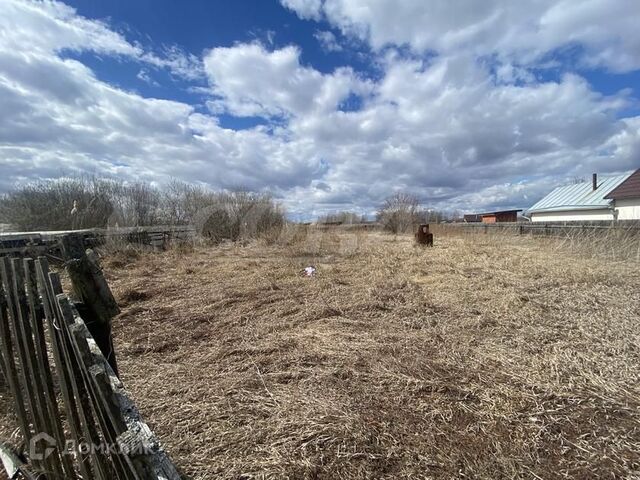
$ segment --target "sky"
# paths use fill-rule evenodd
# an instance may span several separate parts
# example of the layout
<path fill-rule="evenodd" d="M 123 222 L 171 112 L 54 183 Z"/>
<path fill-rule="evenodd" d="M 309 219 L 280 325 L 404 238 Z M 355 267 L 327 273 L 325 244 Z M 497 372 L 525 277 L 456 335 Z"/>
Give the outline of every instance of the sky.
<path fill-rule="evenodd" d="M 82 0 L 69 2 L 0 0 L 0 193 L 27 182 L 70 175 L 92 174 L 162 184 L 175 179 L 206 185 L 214 189 L 246 189 L 271 192 L 294 218 L 308 218 L 345 209 L 371 215 L 386 197 L 400 190 L 417 195 L 425 207 L 469 212 L 528 207 L 557 186 L 597 172 L 601 175 L 625 173 L 640 167 L 640 1 L 629 0 L 335 0 L 172 1 L 168 0 Z"/>

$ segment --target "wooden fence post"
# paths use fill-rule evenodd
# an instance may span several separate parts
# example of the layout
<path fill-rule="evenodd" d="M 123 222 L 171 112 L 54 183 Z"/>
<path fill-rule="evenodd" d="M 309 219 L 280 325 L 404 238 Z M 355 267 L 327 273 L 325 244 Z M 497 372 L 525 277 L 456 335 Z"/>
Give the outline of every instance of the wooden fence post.
<path fill-rule="evenodd" d="M 111 332 L 111 321 L 120 311 L 99 265 L 97 257 L 91 250 L 85 251 L 83 237 L 77 234 L 71 234 L 62 238 L 62 246 L 66 261 L 65 266 L 73 285 L 73 289 L 78 301 L 83 304 L 76 306 L 82 311 L 83 317 L 92 335 L 100 349 L 114 371 L 118 375 L 117 362 Z"/>

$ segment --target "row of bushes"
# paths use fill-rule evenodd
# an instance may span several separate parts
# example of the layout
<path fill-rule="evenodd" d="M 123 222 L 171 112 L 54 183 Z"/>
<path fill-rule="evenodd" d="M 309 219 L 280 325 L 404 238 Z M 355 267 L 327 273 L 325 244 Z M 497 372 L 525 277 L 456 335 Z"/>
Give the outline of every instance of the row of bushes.
<path fill-rule="evenodd" d="M 285 220 L 284 209 L 267 194 L 242 191 L 218 192 L 196 185 L 175 181 L 165 185 L 157 186 L 142 182 L 128 183 L 119 180 L 94 177 L 76 177 L 35 182 L 19 187 L 0 197 L 0 223 L 7 223 L 23 231 L 139 226 L 192 224 L 203 234 L 215 240 L 229 239 L 234 240 L 244 237 L 254 237 L 264 232 L 283 227 Z"/>
<path fill-rule="evenodd" d="M 120 180 L 94 177 L 64 178 L 35 182 L 19 187 L 0 197 L 0 223 L 6 223 L 25 231 L 160 225 L 195 225 L 199 232 L 215 240 L 249 238 L 254 238 L 265 232 L 279 229 L 285 224 L 285 215 L 281 206 L 268 194 L 243 191 L 214 191 L 202 186 L 176 181 L 160 186 L 142 182 L 126 183 Z M 417 224 L 432 222 L 436 223 L 445 216 L 442 212 L 422 208 L 417 197 L 404 193 L 396 193 L 386 199 L 377 212 L 377 220 L 385 230 L 395 233 L 404 233 L 414 230 Z M 327 215 L 318 220 L 322 223 L 346 223 L 350 224 L 366 222 L 367 217 L 346 211 Z"/>

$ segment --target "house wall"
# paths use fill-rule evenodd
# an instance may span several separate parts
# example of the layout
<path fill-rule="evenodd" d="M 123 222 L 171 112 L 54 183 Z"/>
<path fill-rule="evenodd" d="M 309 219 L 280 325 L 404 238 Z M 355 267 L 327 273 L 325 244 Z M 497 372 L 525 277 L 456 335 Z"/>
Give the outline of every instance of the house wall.
<path fill-rule="evenodd" d="M 517 212 L 513 211 L 515 212 L 510 212 L 498 213 L 496 216 L 496 221 L 499 222 L 517 222 Z"/>
<path fill-rule="evenodd" d="M 618 213 L 618 220 L 640 220 L 640 197 L 636 198 L 615 200 L 615 207 Z"/>
<path fill-rule="evenodd" d="M 575 221 L 593 221 L 612 220 L 614 219 L 612 210 L 606 209 L 599 209 L 595 210 L 572 210 L 552 212 L 547 212 L 531 213 L 531 220 L 534 222 L 552 222 Z"/>
<path fill-rule="evenodd" d="M 496 223 L 496 216 L 494 215 L 483 215 L 482 218 L 482 223 Z"/>

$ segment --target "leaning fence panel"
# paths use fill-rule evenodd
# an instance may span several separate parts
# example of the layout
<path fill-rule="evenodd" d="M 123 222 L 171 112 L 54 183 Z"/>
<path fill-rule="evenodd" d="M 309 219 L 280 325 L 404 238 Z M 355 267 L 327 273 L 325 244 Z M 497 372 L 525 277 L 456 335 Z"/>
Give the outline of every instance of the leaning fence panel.
<path fill-rule="evenodd" d="M 15 407 L 15 417 L 27 450 L 20 456 L 0 455 L 9 475 L 20 474 L 23 478 L 120 480 L 179 479 L 180 475 L 151 430 L 143 420 L 115 371 L 115 358 L 107 358 L 103 349 L 112 347 L 110 335 L 110 316 L 118 312 L 95 257 L 88 255 L 75 238 L 62 250 L 73 251 L 74 258 L 70 258 L 74 290 L 82 292 L 83 303 L 76 303 L 63 292 L 58 274 L 50 271 L 47 258 L 30 259 L 0 258 L 0 369 Z M 101 315 L 102 329 L 109 336 L 97 342 L 80 312 L 104 313 L 105 300 L 110 308 L 106 315 Z M 26 464 L 14 460 L 21 457 L 27 459 Z M 95 291 L 87 290 L 94 284 Z"/>

